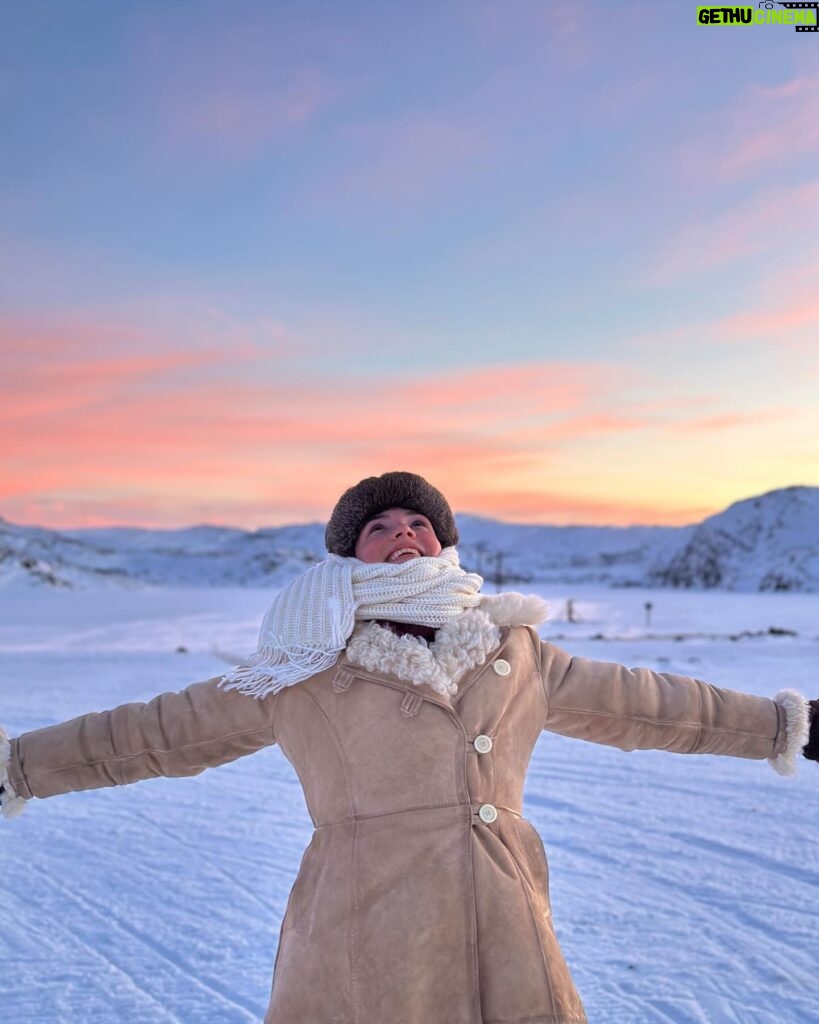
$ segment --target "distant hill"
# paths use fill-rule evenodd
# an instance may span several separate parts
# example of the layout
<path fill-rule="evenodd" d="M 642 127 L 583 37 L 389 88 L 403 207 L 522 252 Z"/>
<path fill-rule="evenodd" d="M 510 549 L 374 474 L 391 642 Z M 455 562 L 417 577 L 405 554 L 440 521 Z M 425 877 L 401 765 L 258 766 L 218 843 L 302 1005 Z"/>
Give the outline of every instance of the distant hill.
<path fill-rule="evenodd" d="M 731 590 L 794 591 L 815 591 L 819 582 L 819 488 L 793 486 L 738 502 L 694 528 L 687 539 L 667 562 L 653 571 L 653 580 L 661 585 L 676 587 L 722 588 Z"/>
<path fill-rule="evenodd" d="M 819 591 L 819 487 L 794 486 L 740 501 L 698 525 L 682 527 L 563 527 L 506 523 L 469 515 L 459 516 L 461 562 L 464 567 L 481 573 L 488 581 L 513 588 L 529 582 L 603 583 L 612 586 L 643 586 L 805 591 Z M 206 525 L 171 531 L 117 528 L 58 531 L 14 525 L 0 518 L 0 588 L 21 586 L 88 587 L 197 586 L 280 586 L 325 556 L 323 523 L 247 531 Z"/>

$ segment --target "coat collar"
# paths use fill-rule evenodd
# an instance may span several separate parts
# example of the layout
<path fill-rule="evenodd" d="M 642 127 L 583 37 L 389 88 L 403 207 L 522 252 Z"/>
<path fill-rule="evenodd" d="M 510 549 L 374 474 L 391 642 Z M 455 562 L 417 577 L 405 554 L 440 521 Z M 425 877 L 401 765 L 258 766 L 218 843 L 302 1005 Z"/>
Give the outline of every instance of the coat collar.
<path fill-rule="evenodd" d="M 458 692 L 458 683 L 468 671 L 483 663 L 501 643 L 501 627 L 516 625 L 535 625 L 546 619 L 547 603 L 537 596 L 508 593 L 483 598 L 480 607 L 465 612 L 437 630 L 435 640 L 430 643 L 411 635 L 398 635 L 374 622 L 359 623 L 348 642 L 346 652 L 348 663 L 374 673 L 389 674 L 417 685 L 425 685 L 449 699 Z"/>

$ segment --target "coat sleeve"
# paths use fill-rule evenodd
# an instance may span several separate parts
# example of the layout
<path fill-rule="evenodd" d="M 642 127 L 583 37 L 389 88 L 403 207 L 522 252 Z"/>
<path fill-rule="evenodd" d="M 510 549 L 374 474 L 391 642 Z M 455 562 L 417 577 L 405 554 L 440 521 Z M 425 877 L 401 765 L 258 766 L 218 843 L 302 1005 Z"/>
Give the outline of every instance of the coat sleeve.
<path fill-rule="evenodd" d="M 767 760 L 779 774 L 793 774 L 796 759 L 808 737 L 808 703 L 795 691 L 785 690 L 770 699 L 724 689 L 693 678 L 576 657 L 547 642 L 539 641 L 540 669 L 548 708 L 545 730 L 614 746 L 624 750 L 656 748 L 681 753 L 712 753 Z"/>
<path fill-rule="evenodd" d="M 129 703 L 108 711 L 86 714 L 64 723 L 25 733 L 10 741 L 2 734 L 6 757 L 0 767 L 5 785 L 4 811 L 8 817 L 19 811 L 19 800 L 48 797 L 72 791 L 127 784 L 152 777 L 197 775 L 206 768 L 226 763 L 275 742 L 276 695 L 260 700 L 218 687 L 220 677 L 192 685 L 177 693 L 165 693 L 146 703 Z"/>

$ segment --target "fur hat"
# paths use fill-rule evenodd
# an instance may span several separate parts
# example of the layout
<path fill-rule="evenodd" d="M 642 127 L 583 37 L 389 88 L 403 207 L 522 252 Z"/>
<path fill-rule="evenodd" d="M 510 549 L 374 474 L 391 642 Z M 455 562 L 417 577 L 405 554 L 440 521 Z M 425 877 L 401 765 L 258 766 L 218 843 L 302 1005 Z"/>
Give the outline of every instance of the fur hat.
<path fill-rule="evenodd" d="M 458 532 L 451 509 L 443 494 L 420 476 L 412 473 L 396 471 L 386 473 L 379 477 L 368 477 L 347 490 L 336 503 L 326 528 L 325 541 L 328 552 L 345 557 L 353 556 L 361 529 L 373 517 L 391 508 L 401 508 L 420 513 L 428 518 L 440 543 L 444 548 L 456 545 L 458 541 Z"/>

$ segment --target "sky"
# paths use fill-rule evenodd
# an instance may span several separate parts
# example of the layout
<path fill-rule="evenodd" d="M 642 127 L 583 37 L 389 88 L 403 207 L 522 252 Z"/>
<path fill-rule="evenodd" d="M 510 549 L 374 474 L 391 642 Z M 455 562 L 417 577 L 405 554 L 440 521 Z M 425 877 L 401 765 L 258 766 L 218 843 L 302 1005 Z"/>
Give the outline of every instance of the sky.
<path fill-rule="evenodd" d="M 695 522 L 737 500 L 793 484 L 819 485 L 819 36 L 786 25 L 702 26 L 686 0 L 464 0 L 460 2 L 321 2 L 30 0 L 0 5 L 0 517 L 56 528 L 107 525 L 175 527 L 207 522 L 249 528 L 326 519 L 340 492 L 363 477 L 394 469 L 417 471 L 443 490 L 456 512 L 541 523 L 672 524 Z"/>

